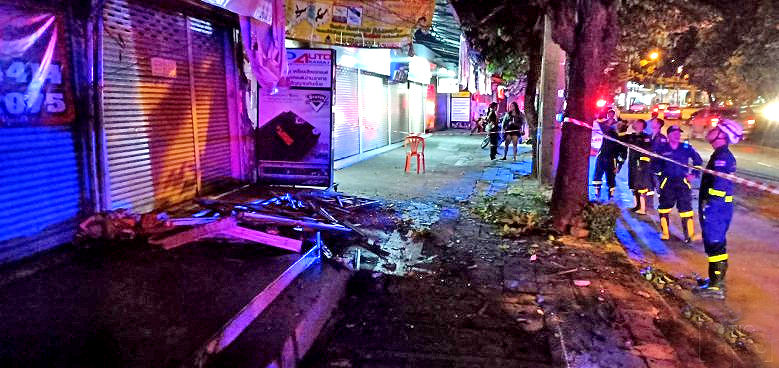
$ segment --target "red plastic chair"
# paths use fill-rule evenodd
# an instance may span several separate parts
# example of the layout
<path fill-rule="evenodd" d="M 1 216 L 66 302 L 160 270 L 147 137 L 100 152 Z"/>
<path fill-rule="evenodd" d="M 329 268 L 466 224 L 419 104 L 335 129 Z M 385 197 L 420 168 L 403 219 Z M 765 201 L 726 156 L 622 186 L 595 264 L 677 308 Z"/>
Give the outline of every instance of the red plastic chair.
<path fill-rule="evenodd" d="M 415 156 L 417 159 L 417 173 L 420 174 L 420 167 L 422 168 L 422 172 L 425 172 L 425 159 L 424 157 L 425 141 L 423 137 L 415 135 L 410 135 L 405 138 L 405 144 L 408 148 L 406 157 L 405 172 L 409 172 L 411 164 L 411 158 Z M 419 149 L 421 144 L 421 150 Z"/>

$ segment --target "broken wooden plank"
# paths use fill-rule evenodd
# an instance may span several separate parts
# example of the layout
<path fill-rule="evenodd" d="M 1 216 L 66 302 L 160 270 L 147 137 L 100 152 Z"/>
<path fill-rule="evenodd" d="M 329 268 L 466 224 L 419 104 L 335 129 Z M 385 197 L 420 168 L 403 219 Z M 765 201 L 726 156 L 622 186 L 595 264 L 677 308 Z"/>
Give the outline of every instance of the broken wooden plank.
<path fill-rule="evenodd" d="M 172 226 L 189 226 L 200 225 L 210 223 L 216 221 L 220 219 L 219 217 L 187 217 L 183 218 L 172 218 L 168 220 Z"/>
<path fill-rule="evenodd" d="M 193 228 L 168 236 L 159 238 L 155 237 L 149 239 L 150 244 L 160 246 L 167 250 L 192 242 L 193 242 L 205 237 L 214 235 L 237 225 L 235 217 L 228 217 L 207 224 L 199 225 Z"/>
<path fill-rule="evenodd" d="M 302 240 L 288 238 L 281 236 L 270 234 L 260 231 L 237 226 L 235 226 L 219 233 L 226 235 L 243 239 L 295 252 L 301 252 Z"/>
<path fill-rule="evenodd" d="M 263 223 L 271 223 L 279 225 L 292 226 L 298 226 L 308 230 L 324 230 L 348 232 L 352 230 L 339 224 L 329 224 L 317 222 L 300 220 L 266 214 L 256 213 L 242 213 L 239 215 L 241 220 Z"/>

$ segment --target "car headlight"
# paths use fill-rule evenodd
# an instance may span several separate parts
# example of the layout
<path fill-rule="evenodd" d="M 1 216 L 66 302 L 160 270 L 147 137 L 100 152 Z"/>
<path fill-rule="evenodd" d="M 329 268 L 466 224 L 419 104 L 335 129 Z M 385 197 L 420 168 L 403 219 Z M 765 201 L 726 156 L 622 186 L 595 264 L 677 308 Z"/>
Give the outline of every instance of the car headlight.
<path fill-rule="evenodd" d="M 779 101 L 774 101 L 765 105 L 762 111 L 763 116 L 770 121 L 779 121 Z"/>

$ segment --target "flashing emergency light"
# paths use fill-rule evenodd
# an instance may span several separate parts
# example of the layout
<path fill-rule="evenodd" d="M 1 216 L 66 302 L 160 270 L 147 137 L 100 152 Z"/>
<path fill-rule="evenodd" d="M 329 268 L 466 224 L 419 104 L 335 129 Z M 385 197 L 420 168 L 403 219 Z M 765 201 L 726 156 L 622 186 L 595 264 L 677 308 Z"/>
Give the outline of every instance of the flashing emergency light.
<path fill-rule="evenodd" d="M 607 102 L 607 101 L 603 99 L 599 99 L 596 103 L 596 106 L 599 108 L 601 108 L 605 106 Z"/>
<path fill-rule="evenodd" d="M 763 116 L 770 121 L 779 121 L 779 101 L 774 101 L 765 105 L 762 111 Z"/>

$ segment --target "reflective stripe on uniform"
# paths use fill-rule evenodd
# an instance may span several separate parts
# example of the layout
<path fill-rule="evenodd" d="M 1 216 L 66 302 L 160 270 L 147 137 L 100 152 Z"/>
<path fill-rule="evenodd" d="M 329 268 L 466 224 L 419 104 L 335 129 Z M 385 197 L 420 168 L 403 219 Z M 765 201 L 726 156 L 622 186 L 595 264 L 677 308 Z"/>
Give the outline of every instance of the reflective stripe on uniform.
<path fill-rule="evenodd" d="M 708 194 L 711 195 L 720 197 L 724 197 L 726 196 L 726 192 L 724 191 L 717 190 L 713 188 L 709 188 L 708 190 Z"/>
<path fill-rule="evenodd" d="M 655 192 L 653 191 L 648 191 L 647 194 L 649 196 L 651 196 L 655 194 Z"/>
<path fill-rule="evenodd" d="M 646 189 L 641 189 L 637 191 L 639 194 L 645 194 L 649 191 Z"/>
<path fill-rule="evenodd" d="M 662 214 L 666 214 L 671 212 L 672 209 L 668 208 L 670 209 L 658 209 L 658 213 Z"/>
<path fill-rule="evenodd" d="M 725 198 L 725 202 L 733 202 L 733 196 L 726 196 Z"/>
<path fill-rule="evenodd" d="M 650 157 L 646 156 L 643 156 L 639 158 L 641 159 L 639 160 L 643 161 L 647 161 L 647 162 L 651 161 Z"/>
<path fill-rule="evenodd" d="M 683 218 L 693 217 L 694 216 L 694 212 L 692 211 L 686 211 L 688 212 L 683 212 L 679 213 L 679 216 Z"/>
<path fill-rule="evenodd" d="M 667 177 L 663 179 L 660 185 L 660 187 L 662 190 L 667 182 L 668 178 Z"/>
<path fill-rule="evenodd" d="M 685 178 L 684 177 L 683 181 L 688 187 L 689 188 L 691 189 L 691 185 L 687 179 Z"/>
<path fill-rule="evenodd" d="M 728 260 L 728 254 L 720 254 L 722 255 L 717 255 L 708 257 L 708 262 L 718 262 Z"/>
<path fill-rule="evenodd" d="M 602 181 L 592 181 L 593 186 L 594 185 L 598 185 L 602 184 Z"/>

